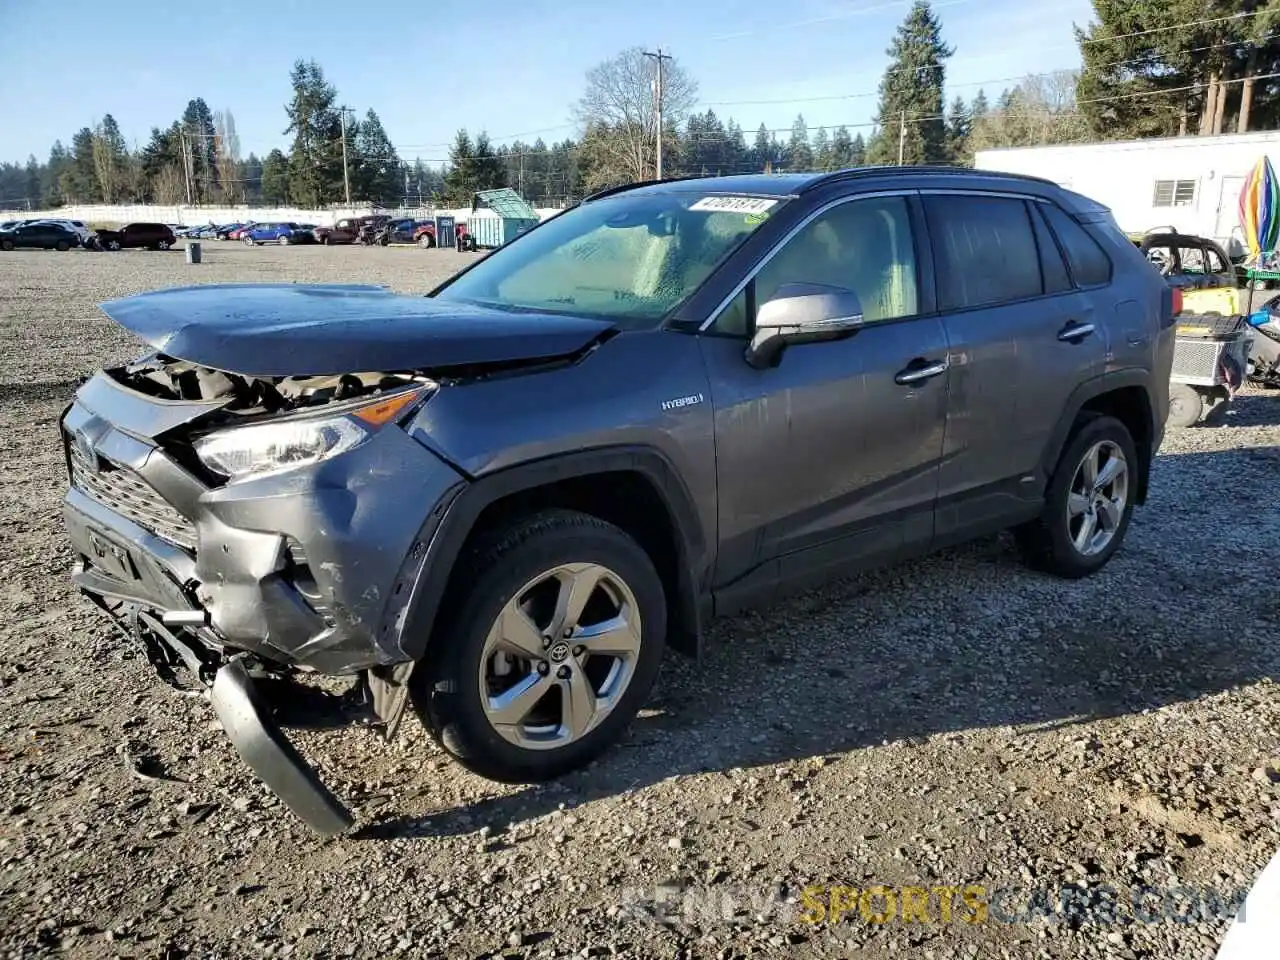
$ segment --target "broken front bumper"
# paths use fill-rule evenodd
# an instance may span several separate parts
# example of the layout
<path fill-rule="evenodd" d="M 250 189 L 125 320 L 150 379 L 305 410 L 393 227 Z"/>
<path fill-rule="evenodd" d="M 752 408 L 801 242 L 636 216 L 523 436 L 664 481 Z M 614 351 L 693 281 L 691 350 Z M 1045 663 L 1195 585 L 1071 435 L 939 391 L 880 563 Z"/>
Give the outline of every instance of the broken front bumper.
<path fill-rule="evenodd" d="M 407 660 L 400 638 L 420 564 L 445 508 L 461 486 L 461 476 L 398 428 L 385 429 L 356 449 L 314 468 L 218 487 L 204 484 L 153 438 L 182 422 L 181 404 L 159 405 L 99 376 L 83 387 L 62 422 L 71 485 L 63 501 L 66 530 L 78 557 L 72 581 L 131 635 L 147 641 L 158 667 L 183 665 L 204 684 L 221 722 L 242 758 L 299 817 L 323 834 L 348 828 L 351 818 L 291 746 L 245 667 L 258 662 L 267 672 L 297 665 L 336 675 L 377 673 Z M 173 656 L 154 656 L 157 643 Z"/>

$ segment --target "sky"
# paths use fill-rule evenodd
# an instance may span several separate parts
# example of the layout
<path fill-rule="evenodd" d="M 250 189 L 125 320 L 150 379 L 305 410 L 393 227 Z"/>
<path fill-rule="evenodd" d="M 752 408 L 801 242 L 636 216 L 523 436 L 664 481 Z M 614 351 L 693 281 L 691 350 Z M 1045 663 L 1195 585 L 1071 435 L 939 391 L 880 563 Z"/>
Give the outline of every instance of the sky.
<path fill-rule="evenodd" d="M 344 103 L 360 113 L 375 108 L 402 159 L 442 163 L 456 129 L 486 130 L 495 143 L 541 136 L 548 142 L 574 135 L 570 108 L 582 92 L 586 70 L 633 44 L 672 53 L 698 83 L 698 108 L 736 119 L 750 135 L 761 123 L 783 132 L 801 112 L 810 126 L 870 125 L 892 35 L 910 7 L 910 0 L 531 0 L 483 3 L 412 0 L 221 0 L 211 3 L 158 3 L 153 0 L 0 0 L 0 63 L 10 81 L 0 85 L 0 162 L 46 157 L 55 138 L 68 145 L 74 132 L 112 113 L 131 147 L 145 145 L 152 127 L 170 125 L 193 97 L 203 97 L 212 111 L 229 110 L 235 118 L 243 156 L 288 147 L 284 106 L 290 95 L 288 75 L 296 58 L 316 59 Z M 991 99 L 1025 75 L 1079 66 L 1072 26 L 1091 21 L 1090 0 L 934 0 L 946 40 L 956 51 L 947 68 L 947 97 L 972 97 L 982 85 Z"/>

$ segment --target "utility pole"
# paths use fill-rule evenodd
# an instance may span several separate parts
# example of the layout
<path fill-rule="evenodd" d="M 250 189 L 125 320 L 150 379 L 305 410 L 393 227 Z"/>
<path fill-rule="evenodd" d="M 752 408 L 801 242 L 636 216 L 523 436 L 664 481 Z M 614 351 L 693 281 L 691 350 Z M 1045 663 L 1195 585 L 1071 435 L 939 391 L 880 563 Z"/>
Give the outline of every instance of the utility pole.
<path fill-rule="evenodd" d="M 342 156 L 344 183 L 345 201 L 348 208 L 351 206 L 351 199 L 348 164 L 347 137 L 346 116 L 348 108 L 345 105 L 340 108 L 340 112 L 342 136 Z"/>
<path fill-rule="evenodd" d="M 182 160 L 184 185 L 187 205 L 192 205 L 191 160 L 190 146 L 185 128 L 180 128 L 180 149 Z"/>
<path fill-rule="evenodd" d="M 663 161 L 662 157 L 663 137 L 663 87 L 664 61 L 674 59 L 670 54 L 663 54 L 660 46 L 656 52 L 643 51 L 643 55 L 654 59 L 656 63 L 655 97 L 657 122 L 656 145 L 656 179 L 661 180 L 663 176 Z"/>
<path fill-rule="evenodd" d="M 900 132 L 898 152 L 898 164 L 900 167 L 904 163 L 906 128 L 906 111 L 902 110 L 900 117 Z"/>

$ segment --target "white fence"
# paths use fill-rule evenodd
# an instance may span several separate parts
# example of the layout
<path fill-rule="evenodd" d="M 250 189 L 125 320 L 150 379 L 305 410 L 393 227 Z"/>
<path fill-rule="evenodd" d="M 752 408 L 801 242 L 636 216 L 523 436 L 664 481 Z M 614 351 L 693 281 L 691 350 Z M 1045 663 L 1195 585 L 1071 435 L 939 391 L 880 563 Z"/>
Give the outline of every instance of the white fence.
<path fill-rule="evenodd" d="M 247 221 L 264 222 L 280 221 L 330 225 L 345 217 L 367 215 L 375 212 L 424 218 L 435 215 L 452 215 L 460 222 L 467 222 L 471 215 L 471 208 L 407 208 L 399 210 L 359 207 L 313 210 L 290 207 L 272 208 L 237 206 L 95 205 L 71 205 L 55 209 L 33 210 L 0 210 L 0 220 L 46 218 L 79 220 L 89 224 L 121 224 L 133 222 L 154 222 L 193 226 Z M 562 211 L 557 208 L 540 208 L 536 211 L 542 220 Z"/>

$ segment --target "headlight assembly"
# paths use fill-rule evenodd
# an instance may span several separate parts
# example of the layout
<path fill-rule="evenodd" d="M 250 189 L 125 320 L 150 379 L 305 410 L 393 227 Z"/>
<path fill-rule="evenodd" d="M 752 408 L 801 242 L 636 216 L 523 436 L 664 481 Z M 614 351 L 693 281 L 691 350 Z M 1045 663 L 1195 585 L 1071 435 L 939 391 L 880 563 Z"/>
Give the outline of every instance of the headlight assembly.
<path fill-rule="evenodd" d="M 195 454 L 211 470 L 233 481 L 265 476 L 320 462 L 351 450 L 369 438 L 383 425 L 405 411 L 428 391 L 424 388 L 409 390 L 387 397 L 381 397 L 332 416 L 305 416 L 287 417 L 255 425 L 231 428 L 211 434 L 194 443 Z"/>

